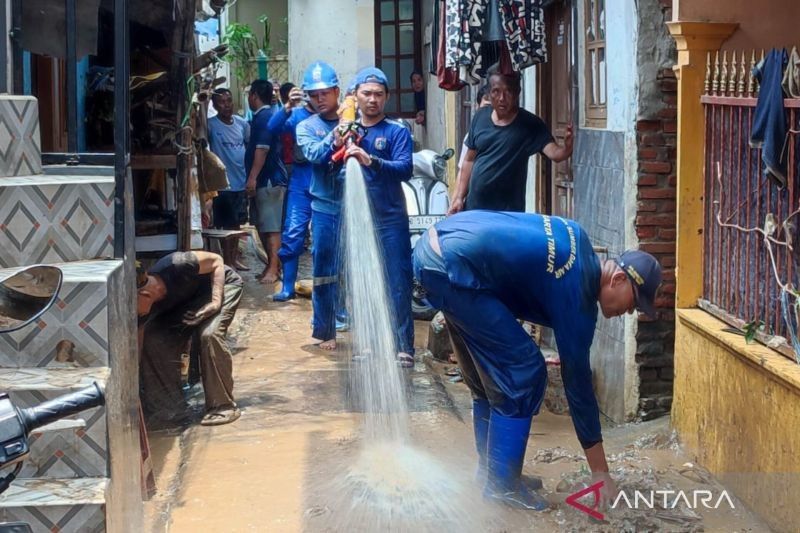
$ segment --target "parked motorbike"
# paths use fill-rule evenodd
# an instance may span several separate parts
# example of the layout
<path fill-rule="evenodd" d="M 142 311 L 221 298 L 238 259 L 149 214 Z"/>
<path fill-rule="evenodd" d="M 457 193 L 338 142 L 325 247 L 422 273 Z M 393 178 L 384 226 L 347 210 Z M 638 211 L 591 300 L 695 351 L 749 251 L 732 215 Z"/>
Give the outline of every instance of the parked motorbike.
<path fill-rule="evenodd" d="M 14 465 L 12 472 L 0 478 L 0 494 L 6 490 L 21 471 L 23 462 L 30 451 L 28 437 L 34 430 L 55 421 L 105 403 L 104 392 L 101 386 L 95 382 L 90 386 L 29 408 L 17 407 L 7 393 L 0 394 L 0 469 Z M 0 282 L 0 333 L 8 333 L 22 328 L 36 320 L 54 303 L 61 287 L 63 275 L 58 267 L 38 265 L 19 270 Z M 0 532 L 31 532 L 30 526 L 21 522 L 0 523 Z"/>
<path fill-rule="evenodd" d="M 446 169 L 447 161 L 453 157 L 455 153 L 451 147 L 440 154 L 432 150 L 425 149 L 413 154 L 414 170 L 413 177 L 407 182 L 403 182 L 403 187 L 409 219 L 409 226 L 411 234 L 411 242 L 412 248 L 425 230 L 439 221 L 444 219 L 449 208 L 449 193 L 446 181 Z M 412 302 L 412 311 L 415 319 L 424 320 L 429 320 L 435 315 L 436 310 L 425 303 L 421 295 L 421 289 L 415 281 Z"/>

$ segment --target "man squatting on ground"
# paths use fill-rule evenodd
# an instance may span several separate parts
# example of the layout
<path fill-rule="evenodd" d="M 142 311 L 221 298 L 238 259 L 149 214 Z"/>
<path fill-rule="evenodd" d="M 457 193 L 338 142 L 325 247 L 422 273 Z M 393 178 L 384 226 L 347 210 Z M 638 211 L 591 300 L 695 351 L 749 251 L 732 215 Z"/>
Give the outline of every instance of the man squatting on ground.
<path fill-rule="evenodd" d="M 384 111 L 388 98 L 388 79 L 382 71 L 376 68 L 365 68 L 357 74 L 354 83 L 361 123 L 366 132 L 358 145 L 354 144 L 347 149 L 347 155 L 356 158 L 361 165 L 374 218 L 377 239 L 382 251 L 392 307 L 398 363 L 405 367 L 412 367 L 414 363 L 414 325 L 411 305 L 412 293 L 412 274 L 409 223 L 405 199 L 401 183 L 410 179 L 413 173 L 413 144 L 408 128 L 401 123 L 386 117 Z"/>
<path fill-rule="evenodd" d="M 594 478 L 606 482 L 601 494 L 606 502 L 615 496 L 616 488 L 610 477 L 603 447 L 598 406 L 593 390 L 589 356 L 597 318 L 597 303 L 606 319 L 639 310 L 654 316 L 654 299 L 661 280 L 661 268 L 655 258 L 641 251 L 625 251 L 617 261 L 598 259 L 584 230 L 574 221 L 544 215 L 476 210 L 454 215 L 435 225 L 419 240 L 414 251 L 414 274 L 426 291 L 430 304 L 442 310 L 454 336 L 455 354 L 473 398 L 473 424 L 480 469 L 488 474 L 484 493 L 514 506 L 540 510 L 548 507 L 545 499 L 519 481 L 532 419 L 541 406 L 547 381 L 546 363 L 538 347 L 517 321 L 517 317 L 552 328 L 558 345 L 563 380 L 573 423 Z"/>
<path fill-rule="evenodd" d="M 283 266 L 283 289 L 273 295 L 273 300 L 281 302 L 295 298 L 295 284 L 297 277 L 300 257 L 304 250 L 304 245 L 312 215 L 312 197 L 309 191 L 313 170 L 312 164 L 304 157 L 297 143 L 296 129 L 301 122 L 315 114 L 315 110 L 310 103 L 303 102 L 303 89 L 294 86 L 288 94 L 288 102 L 273 114 L 268 126 L 273 136 L 277 137 L 288 132 L 294 140 L 292 174 L 289 180 L 285 219 L 278 256 Z"/>
<path fill-rule="evenodd" d="M 138 284 L 137 306 L 139 319 L 139 339 L 141 359 L 141 397 L 144 410 L 153 419 L 164 422 L 179 422 L 186 418 L 187 407 L 183 394 L 181 380 L 181 355 L 192 337 L 197 346 L 205 400 L 206 413 L 201 422 L 202 425 L 218 425 L 233 422 L 241 416 L 233 397 L 232 356 L 226 337 L 242 295 L 243 285 L 241 277 L 232 269 L 224 264 L 221 256 L 207 252 L 191 252 L 175 252 L 162 258 L 152 266 Z"/>

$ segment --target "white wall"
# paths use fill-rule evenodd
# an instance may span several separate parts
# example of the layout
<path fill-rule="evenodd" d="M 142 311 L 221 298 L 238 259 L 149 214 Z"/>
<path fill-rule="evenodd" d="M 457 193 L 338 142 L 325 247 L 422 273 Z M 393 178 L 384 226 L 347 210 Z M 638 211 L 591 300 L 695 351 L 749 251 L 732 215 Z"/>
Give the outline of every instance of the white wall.
<path fill-rule="evenodd" d="M 290 78 L 301 82 L 303 70 L 316 59 L 326 61 L 336 69 L 342 85 L 346 87 L 361 68 L 374 65 L 375 60 L 374 9 L 374 0 L 288 0 Z"/>
<path fill-rule="evenodd" d="M 423 46 L 422 69 L 426 82 L 426 126 L 422 135 L 417 137 L 421 148 L 427 148 L 441 153 L 447 147 L 446 122 L 447 118 L 445 114 L 445 98 L 446 92 L 438 86 L 438 81 L 435 75 L 429 73 L 429 65 L 430 41 L 432 33 L 433 17 L 433 2 L 422 2 L 421 9 L 422 32 Z M 456 152 L 456 159 L 460 154 L 461 148 L 460 144 L 456 146 L 451 146 Z"/>
<path fill-rule="evenodd" d="M 538 115 L 537 82 L 537 70 L 534 66 L 523 71 L 522 88 L 522 107 L 530 112 Z M 537 184 L 537 178 L 542 161 L 542 156 L 534 156 L 529 159 L 528 164 L 528 172 L 526 190 L 526 204 L 525 208 L 527 212 L 536 212 Z"/>

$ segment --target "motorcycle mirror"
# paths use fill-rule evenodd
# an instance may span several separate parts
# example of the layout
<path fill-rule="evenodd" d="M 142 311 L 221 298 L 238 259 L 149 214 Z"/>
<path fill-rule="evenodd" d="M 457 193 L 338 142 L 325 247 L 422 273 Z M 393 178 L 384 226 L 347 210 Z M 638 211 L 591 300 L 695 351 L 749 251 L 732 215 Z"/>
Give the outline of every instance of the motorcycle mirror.
<path fill-rule="evenodd" d="M 449 160 L 450 159 L 455 155 L 455 151 L 451 148 L 447 148 L 442 154 L 442 158 L 445 160 Z"/>
<path fill-rule="evenodd" d="M 62 284 L 63 275 L 60 269 L 53 266 L 38 265 L 25 268 L 14 273 L 4 279 L 0 280 L 0 333 L 12 332 L 28 325 L 44 313 L 54 302 Z"/>

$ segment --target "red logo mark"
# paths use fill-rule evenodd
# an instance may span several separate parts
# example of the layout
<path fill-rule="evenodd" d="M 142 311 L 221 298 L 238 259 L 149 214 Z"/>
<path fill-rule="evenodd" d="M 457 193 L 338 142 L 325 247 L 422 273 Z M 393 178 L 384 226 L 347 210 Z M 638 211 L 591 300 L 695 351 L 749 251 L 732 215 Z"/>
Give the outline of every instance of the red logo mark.
<path fill-rule="evenodd" d="M 604 482 L 600 481 L 567 497 L 565 502 L 582 512 L 598 520 L 604 520 L 604 515 L 598 511 L 600 500 L 600 491 L 604 484 Z M 577 501 L 590 493 L 594 494 L 594 502 L 591 508 Z"/>

